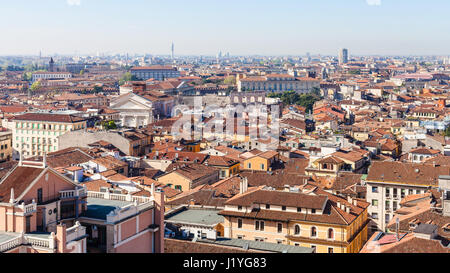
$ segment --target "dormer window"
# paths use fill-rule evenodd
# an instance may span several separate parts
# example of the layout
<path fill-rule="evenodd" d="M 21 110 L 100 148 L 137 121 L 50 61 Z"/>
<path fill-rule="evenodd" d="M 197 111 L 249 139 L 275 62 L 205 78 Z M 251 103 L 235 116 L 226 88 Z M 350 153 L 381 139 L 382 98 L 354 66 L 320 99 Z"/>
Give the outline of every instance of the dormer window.
<path fill-rule="evenodd" d="M 270 204 L 266 204 L 266 209 L 270 209 Z"/>
<path fill-rule="evenodd" d="M 316 212 L 316 209 L 312 209 L 311 212 L 313 214 L 317 213 Z"/>
<path fill-rule="evenodd" d="M 286 206 L 282 206 L 282 210 L 285 211 L 286 211 Z"/>

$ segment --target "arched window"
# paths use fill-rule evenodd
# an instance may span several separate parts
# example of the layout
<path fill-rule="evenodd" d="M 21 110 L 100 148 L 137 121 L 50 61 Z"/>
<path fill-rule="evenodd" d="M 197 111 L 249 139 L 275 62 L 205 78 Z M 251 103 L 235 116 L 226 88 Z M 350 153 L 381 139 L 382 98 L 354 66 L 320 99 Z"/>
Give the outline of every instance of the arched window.
<path fill-rule="evenodd" d="M 328 239 L 334 239 L 334 231 L 331 227 L 328 231 Z"/>
<path fill-rule="evenodd" d="M 311 230 L 311 237 L 316 237 L 317 235 L 317 231 L 316 227 L 312 227 Z"/>
<path fill-rule="evenodd" d="M 299 225 L 295 225 L 295 229 L 294 227 L 295 230 L 294 231 L 295 235 L 300 235 L 300 226 Z"/>

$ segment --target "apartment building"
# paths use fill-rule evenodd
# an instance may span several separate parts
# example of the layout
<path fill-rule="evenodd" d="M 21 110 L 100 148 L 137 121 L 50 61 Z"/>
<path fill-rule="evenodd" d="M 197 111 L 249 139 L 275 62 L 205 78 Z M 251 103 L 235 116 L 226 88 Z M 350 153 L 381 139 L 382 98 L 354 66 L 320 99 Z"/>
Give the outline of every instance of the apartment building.
<path fill-rule="evenodd" d="M 275 92 L 294 91 L 298 93 L 309 93 L 315 87 L 320 88 L 320 81 L 316 79 L 312 78 L 300 78 L 292 76 L 288 74 L 271 74 L 263 76 L 254 76 L 242 78 L 239 78 L 237 82 L 239 92 L 248 91 L 258 91 Z"/>
<path fill-rule="evenodd" d="M 439 187 L 439 175 L 450 175 L 450 166 L 441 166 L 434 164 L 421 164 L 394 162 L 373 162 L 369 169 L 368 175 L 365 181 L 367 188 L 366 200 L 370 203 L 369 212 L 369 216 L 372 220 L 371 229 L 385 231 L 387 225 L 392 219 L 395 213 L 400 207 L 400 203 L 402 199 L 410 195 L 422 194 L 426 192 L 430 189 Z"/>
<path fill-rule="evenodd" d="M 86 253 L 86 238 L 85 229 L 75 219 L 86 210 L 86 192 L 84 188 L 46 165 L 45 157 L 43 162 L 29 162 L 21 160 L 0 182 L 0 252 L 17 253 L 63 253 L 67 252 L 80 253 Z"/>
<path fill-rule="evenodd" d="M 12 131 L 2 127 L 0 127 L 0 162 L 9 161 L 12 157 L 12 150 L 13 152 L 12 145 Z"/>
<path fill-rule="evenodd" d="M 32 82 L 35 82 L 41 80 L 55 80 L 68 79 L 72 78 L 72 74 L 68 72 L 39 72 L 37 73 L 33 73 L 32 76 Z"/>
<path fill-rule="evenodd" d="M 225 203 L 225 209 L 218 214 L 225 216 L 224 225 L 224 236 L 230 238 L 299 246 L 312 248 L 318 253 L 357 253 L 363 246 L 367 239 L 367 227 L 368 223 L 367 214 L 368 203 L 358 199 L 344 199 L 326 192 L 315 187 L 309 187 L 305 193 L 301 190 L 279 191 L 263 186 L 248 190 L 243 186 L 240 193 Z"/>
<path fill-rule="evenodd" d="M 163 252 L 164 233 L 160 229 L 164 224 L 164 192 L 156 191 L 153 185 L 148 196 L 113 193 L 101 187 L 93 187 L 89 184 L 89 192 L 85 183 L 81 184 L 72 180 L 47 165 L 45 155 L 42 162 L 20 160 L 18 165 L 5 176 L 0 182 L 0 252 L 15 253 L 127 253 L 154 253 Z"/>
<path fill-rule="evenodd" d="M 156 66 L 142 67 L 134 67 L 130 69 L 131 74 L 138 78 L 138 79 L 145 80 L 153 79 L 158 81 L 162 81 L 169 78 L 176 78 L 180 77 L 180 72 L 175 68 L 176 67 L 155 65 Z"/>
<path fill-rule="evenodd" d="M 68 132 L 72 131 L 83 130 L 86 128 L 86 120 L 82 118 L 70 115 L 61 114 L 31 113 L 27 113 L 19 116 L 16 116 L 11 119 L 13 132 L 13 158 L 18 159 L 20 151 L 25 156 L 29 157 L 42 155 L 45 153 L 53 152 L 58 150 L 58 137 L 63 135 Z"/>
<path fill-rule="evenodd" d="M 157 181 L 181 191 L 188 191 L 201 185 L 210 185 L 218 181 L 219 181 L 219 172 L 216 168 L 199 164 L 184 164 L 180 163 L 181 165 L 173 167 L 173 170 L 168 169 L 166 174 L 157 178 Z"/>
<path fill-rule="evenodd" d="M 86 233 L 88 236 L 87 246 L 88 252 L 95 253 L 164 253 L 164 193 L 160 191 L 156 191 L 153 184 L 150 196 L 141 196 L 126 194 L 121 194 L 113 193 L 100 187 L 95 191 L 87 191 L 87 210 L 82 213 L 78 219 L 82 226 L 86 227 Z"/>

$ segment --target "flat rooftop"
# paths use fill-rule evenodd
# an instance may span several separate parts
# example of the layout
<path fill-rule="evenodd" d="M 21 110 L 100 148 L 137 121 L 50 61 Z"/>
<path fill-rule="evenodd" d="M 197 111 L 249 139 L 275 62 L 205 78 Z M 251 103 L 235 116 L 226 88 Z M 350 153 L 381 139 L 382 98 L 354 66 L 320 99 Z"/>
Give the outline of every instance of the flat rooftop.
<path fill-rule="evenodd" d="M 272 243 L 264 242 L 251 241 L 249 240 L 235 239 L 219 237 L 215 240 L 201 239 L 197 239 L 197 243 L 198 242 L 221 245 L 224 246 L 235 247 L 245 249 L 250 249 L 264 251 L 279 253 L 313 253 L 314 250 L 311 248 L 281 244 Z"/>
<path fill-rule="evenodd" d="M 133 204 L 133 202 L 126 201 L 112 200 L 88 197 L 87 200 L 87 211 L 80 215 L 81 217 L 85 217 L 95 219 L 106 220 L 106 216 L 112 211 L 113 211 L 117 208 L 122 208 L 131 204 Z"/>
<path fill-rule="evenodd" d="M 217 214 L 221 211 L 217 210 L 199 209 L 194 209 L 185 209 L 178 212 L 174 212 L 173 214 L 168 214 L 165 219 L 168 222 L 174 223 L 197 224 L 205 225 L 209 226 L 224 222 L 224 217 Z"/>

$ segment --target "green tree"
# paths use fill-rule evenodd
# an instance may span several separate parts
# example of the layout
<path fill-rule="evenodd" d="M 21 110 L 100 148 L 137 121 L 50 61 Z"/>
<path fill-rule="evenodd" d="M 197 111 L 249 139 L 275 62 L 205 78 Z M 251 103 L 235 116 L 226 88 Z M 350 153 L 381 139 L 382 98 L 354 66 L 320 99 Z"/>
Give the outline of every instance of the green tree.
<path fill-rule="evenodd" d="M 99 86 L 95 86 L 93 90 L 93 91 L 95 94 L 103 92 L 103 87 Z"/>
<path fill-rule="evenodd" d="M 322 100 L 321 96 L 317 94 L 319 92 L 320 95 L 320 91 L 315 90 L 315 92 L 313 89 L 313 92 L 309 94 L 298 94 L 294 91 L 288 91 L 281 93 L 269 93 L 268 96 L 270 98 L 280 98 L 281 101 L 286 105 L 299 105 L 306 108 L 307 111 L 312 111 L 315 102 Z"/>
<path fill-rule="evenodd" d="M 34 82 L 31 86 L 30 89 L 32 92 L 38 91 L 42 86 L 41 87 L 41 82 L 39 81 Z"/>
<path fill-rule="evenodd" d="M 228 77 L 224 79 L 224 84 L 231 85 L 235 85 L 236 83 L 236 77 L 232 76 L 228 76 Z"/>
<path fill-rule="evenodd" d="M 130 72 L 126 72 L 119 81 L 119 85 L 124 85 L 126 82 L 131 81 L 135 81 L 139 79 L 134 75 L 133 76 Z"/>
<path fill-rule="evenodd" d="M 450 137 L 450 127 L 446 129 L 444 135 L 444 136 L 449 137 Z"/>
<path fill-rule="evenodd" d="M 102 127 L 107 130 L 117 129 L 117 126 L 114 121 L 105 121 L 101 123 Z"/>

